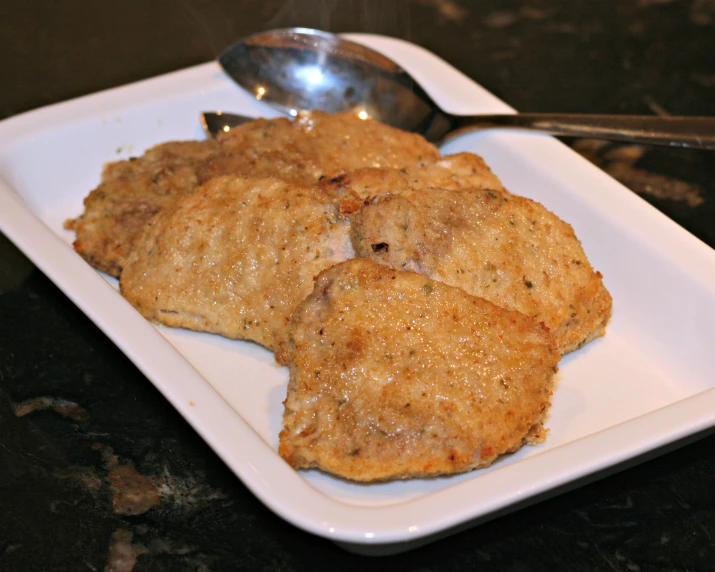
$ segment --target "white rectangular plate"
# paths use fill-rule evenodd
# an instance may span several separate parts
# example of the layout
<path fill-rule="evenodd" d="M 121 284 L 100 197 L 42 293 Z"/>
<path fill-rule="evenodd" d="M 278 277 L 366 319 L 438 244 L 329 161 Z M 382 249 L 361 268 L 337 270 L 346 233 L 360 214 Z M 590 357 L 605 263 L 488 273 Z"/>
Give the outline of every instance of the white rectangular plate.
<path fill-rule="evenodd" d="M 94 271 L 71 250 L 73 234 L 63 229 L 62 222 L 81 213 L 83 197 L 98 183 L 102 163 L 139 154 L 153 144 L 176 139 L 201 138 L 199 111 L 221 109 L 259 117 L 276 114 L 239 90 L 213 62 L 197 67 L 20 115 L 0 123 L 0 227 L 130 358 L 206 440 L 250 490 L 277 514 L 299 527 L 359 551 L 376 553 L 402 550 L 495 514 L 592 474 L 715 425 L 715 252 L 556 140 L 548 136 L 492 130 L 463 136 L 447 144 L 443 152 L 472 151 L 482 155 L 511 191 L 537 200 L 573 225 L 593 265 L 602 272 L 615 303 L 607 336 L 564 358 L 558 375 L 546 442 L 500 460 L 490 468 L 455 477 L 368 485 L 351 484 L 314 471 L 295 472 L 276 455 L 288 370 L 275 365 L 272 354 L 252 344 L 150 325 L 119 296 L 115 282 Z M 457 113 L 508 112 L 510 108 L 431 53 L 404 41 L 375 36 L 351 36 L 387 54 L 409 69 L 444 108 Z"/>

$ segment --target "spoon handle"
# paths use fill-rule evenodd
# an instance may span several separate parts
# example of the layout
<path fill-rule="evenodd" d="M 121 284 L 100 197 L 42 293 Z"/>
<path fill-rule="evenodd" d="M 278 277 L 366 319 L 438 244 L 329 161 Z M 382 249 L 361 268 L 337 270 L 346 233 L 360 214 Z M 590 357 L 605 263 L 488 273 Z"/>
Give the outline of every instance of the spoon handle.
<path fill-rule="evenodd" d="M 512 128 L 543 132 L 557 135 L 593 138 L 698 149 L 715 149 L 715 117 L 638 116 L 622 115 L 566 114 L 537 113 L 521 113 L 505 115 L 460 116 L 453 117 L 455 130 L 449 136 L 469 130 L 488 128 Z"/>

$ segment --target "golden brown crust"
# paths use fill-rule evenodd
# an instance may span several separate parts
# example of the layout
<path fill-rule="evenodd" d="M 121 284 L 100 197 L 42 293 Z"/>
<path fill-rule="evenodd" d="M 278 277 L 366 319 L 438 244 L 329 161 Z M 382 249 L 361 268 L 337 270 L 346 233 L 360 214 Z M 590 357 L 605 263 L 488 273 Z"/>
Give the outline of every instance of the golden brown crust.
<path fill-rule="evenodd" d="M 230 338 L 252 340 L 270 349 L 277 348 L 294 308 L 312 289 L 314 276 L 324 269 L 352 255 L 348 233 L 348 224 L 340 214 L 340 199 L 313 188 L 303 187 L 275 179 L 253 179 L 222 177 L 212 180 L 155 217 L 138 238 L 120 279 L 121 293 L 146 317 L 166 325 L 216 333 Z"/>
<path fill-rule="evenodd" d="M 180 196 L 192 190 L 198 184 L 196 165 L 214 150 L 214 141 L 184 141 L 167 143 L 150 148 L 142 157 L 110 163 L 104 167 L 101 184 L 84 199 L 84 213 L 72 223 L 77 236 L 74 245 L 77 252 L 94 267 L 114 276 L 119 276 L 136 235 L 152 216 L 171 205 Z"/>
<path fill-rule="evenodd" d="M 219 150 L 205 161 L 199 170 L 199 176 L 202 182 L 221 175 L 244 174 L 259 177 L 275 177 L 301 184 L 315 184 L 323 177 L 331 177 L 363 167 L 390 168 L 402 168 L 439 160 L 439 150 L 420 136 L 399 130 L 369 119 L 363 120 L 353 113 L 330 114 L 314 111 L 299 114 L 294 122 L 284 118 L 257 120 L 240 126 L 218 137 Z"/>
<path fill-rule="evenodd" d="M 232 175 L 257 177 L 277 177 L 296 184 L 315 184 L 322 176 L 332 176 L 363 167 L 401 168 L 439 160 L 438 149 L 418 135 L 404 132 L 371 120 L 362 120 L 352 113 L 332 114 L 306 112 L 293 121 L 283 118 L 267 120 L 259 119 L 240 126 L 221 136 L 217 140 L 172 142 L 154 147 L 138 158 L 108 164 L 104 171 L 101 184 L 84 200 L 84 213 L 75 221 L 76 233 L 75 248 L 92 266 L 119 277 L 136 235 L 153 216 L 172 205 L 179 197 L 217 176 Z M 346 213 L 352 205 L 346 204 Z"/>
<path fill-rule="evenodd" d="M 417 191 L 394 192 L 371 198 L 352 216 L 351 235 L 356 254 L 396 268 L 417 271 L 503 306 L 534 316 L 549 327 L 562 354 L 574 350 L 595 337 L 602 335 L 611 313 L 611 298 L 602 281 L 601 275 L 593 270 L 571 226 L 534 201 L 495 190 L 450 190 L 432 189 L 428 193 Z"/>
<path fill-rule="evenodd" d="M 342 175 L 321 180 L 321 187 L 337 189 L 349 189 L 363 198 L 402 189 L 421 189 L 433 187 L 448 189 L 479 188 L 504 190 L 501 183 L 480 156 L 470 153 L 460 153 L 446 156 L 437 161 L 401 168 L 367 167 L 348 172 Z"/>
<path fill-rule="evenodd" d="M 364 259 L 354 259 L 335 266 L 318 275 L 313 292 L 294 312 L 286 357 L 291 371 L 279 448 L 280 455 L 295 468 L 318 468 L 349 479 L 371 481 L 457 473 L 490 465 L 497 457 L 543 437 L 542 425 L 550 400 L 553 375 L 560 357 L 546 328 L 521 313 L 500 308 L 487 301 L 415 273 L 395 270 Z"/>
<path fill-rule="evenodd" d="M 438 150 L 421 137 L 352 115 L 309 112 L 295 119 L 257 119 L 211 141 L 172 142 L 152 148 L 141 158 L 106 165 L 100 185 L 85 200 L 85 213 L 66 226 L 77 231 L 76 249 L 91 265 L 120 278 L 120 291 L 148 320 L 253 341 L 275 351 L 277 363 L 289 366 L 290 375 L 279 454 L 295 468 L 317 468 L 345 478 L 364 482 L 452 474 L 487 466 L 500 456 L 544 439 L 553 378 L 560 356 L 605 333 L 612 302 L 599 273 L 594 271 L 571 227 L 534 201 L 511 195 L 479 156 L 466 152 L 440 158 Z"/>

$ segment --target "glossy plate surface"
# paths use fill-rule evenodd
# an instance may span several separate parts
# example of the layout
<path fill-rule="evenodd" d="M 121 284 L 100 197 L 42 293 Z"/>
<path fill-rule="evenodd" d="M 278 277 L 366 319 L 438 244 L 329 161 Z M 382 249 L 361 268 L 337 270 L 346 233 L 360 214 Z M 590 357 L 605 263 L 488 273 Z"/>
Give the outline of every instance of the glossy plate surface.
<path fill-rule="evenodd" d="M 150 325 L 116 292 L 116 281 L 94 271 L 72 251 L 73 233 L 63 230 L 63 221 L 81 213 L 83 197 L 98 183 L 102 163 L 139 154 L 160 141 L 203 137 L 198 113 L 216 109 L 257 116 L 276 115 L 271 109 L 241 92 L 213 62 L 197 67 L 20 115 L 0 122 L 0 229 L 88 315 L 148 377 L 264 504 L 294 525 L 362 552 L 381 553 L 399 551 L 518 506 L 608 468 L 715 426 L 715 252 L 555 139 L 542 135 L 497 131 L 470 134 L 451 141 L 443 152 L 472 151 L 481 154 L 511 191 L 536 199 L 574 226 L 594 267 L 601 271 L 614 299 L 614 314 L 607 336 L 564 358 L 557 379 L 546 443 L 526 448 L 486 469 L 455 477 L 371 485 L 355 485 L 315 472 L 294 472 L 276 454 L 288 370 L 275 365 L 272 354 L 252 344 Z M 510 108 L 437 57 L 410 43 L 377 36 L 351 35 L 353 39 L 380 50 L 409 70 L 444 108 L 455 113 L 508 112 Z"/>

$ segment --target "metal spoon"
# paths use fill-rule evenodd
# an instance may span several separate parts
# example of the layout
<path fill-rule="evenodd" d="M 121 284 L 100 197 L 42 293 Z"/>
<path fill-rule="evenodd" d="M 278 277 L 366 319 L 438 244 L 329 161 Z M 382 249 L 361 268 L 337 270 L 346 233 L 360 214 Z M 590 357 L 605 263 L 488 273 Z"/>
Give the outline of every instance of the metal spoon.
<path fill-rule="evenodd" d="M 222 132 L 227 132 L 233 128 L 248 122 L 256 120 L 255 118 L 229 113 L 224 113 L 220 111 L 214 112 L 203 112 L 201 115 L 201 121 L 204 132 L 212 138 Z"/>
<path fill-rule="evenodd" d="M 495 115 L 456 116 L 442 110 L 410 75 L 393 61 L 371 49 L 333 34 L 308 28 L 292 28 L 268 31 L 249 36 L 225 50 L 218 59 L 222 67 L 238 84 L 256 97 L 294 116 L 300 110 L 318 110 L 333 112 L 352 110 L 399 128 L 420 133 L 432 142 L 441 142 L 451 136 L 469 130 L 489 128 L 517 128 L 554 134 L 707 149 L 715 149 L 715 117 L 680 117 L 533 113 Z"/>

